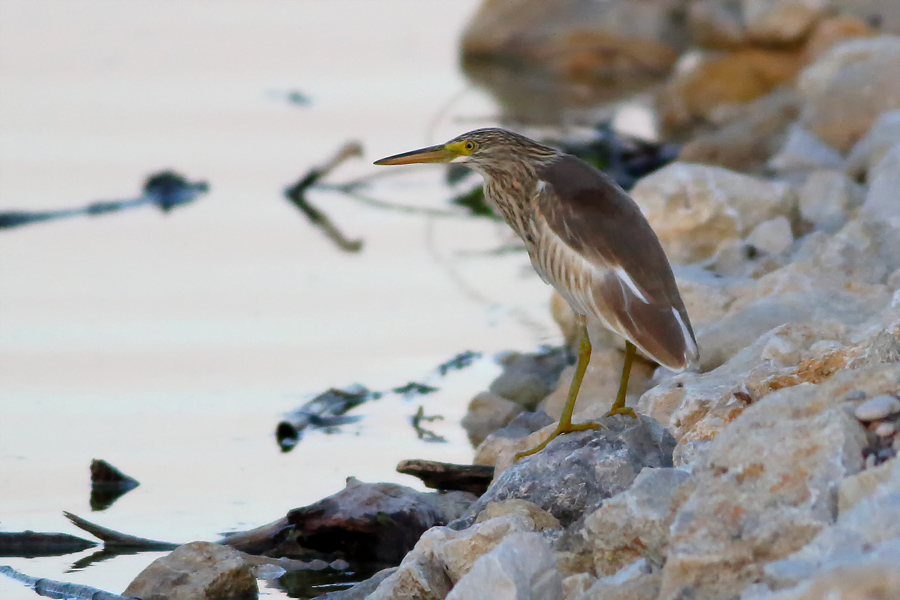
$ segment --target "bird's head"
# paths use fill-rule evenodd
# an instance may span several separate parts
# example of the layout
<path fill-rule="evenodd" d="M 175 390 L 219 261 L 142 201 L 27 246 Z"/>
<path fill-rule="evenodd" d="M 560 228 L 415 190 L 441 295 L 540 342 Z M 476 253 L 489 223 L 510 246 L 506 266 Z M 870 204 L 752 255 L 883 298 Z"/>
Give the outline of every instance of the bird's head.
<path fill-rule="evenodd" d="M 395 155 L 375 161 L 375 165 L 397 165 L 417 163 L 440 163 L 445 162 L 464 163 L 478 171 L 501 170 L 517 163 L 531 163 L 556 156 L 556 151 L 518 134 L 498 128 L 486 128 L 467 132 L 445 143 Z"/>

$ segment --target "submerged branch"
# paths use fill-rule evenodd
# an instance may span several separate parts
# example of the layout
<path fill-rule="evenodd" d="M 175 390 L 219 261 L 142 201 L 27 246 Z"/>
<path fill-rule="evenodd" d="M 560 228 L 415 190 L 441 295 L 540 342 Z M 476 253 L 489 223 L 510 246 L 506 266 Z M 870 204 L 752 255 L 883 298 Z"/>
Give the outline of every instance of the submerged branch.
<path fill-rule="evenodd" d="M 0 567 L 0 574 L 4 575 L 27 586 L 41 596 L 60 599 L 61 598 L 79 600 L 135 600 L 128 597 L 118 595 L 88 586 L 28 576 L 8 566 L 4 565 Z"/>

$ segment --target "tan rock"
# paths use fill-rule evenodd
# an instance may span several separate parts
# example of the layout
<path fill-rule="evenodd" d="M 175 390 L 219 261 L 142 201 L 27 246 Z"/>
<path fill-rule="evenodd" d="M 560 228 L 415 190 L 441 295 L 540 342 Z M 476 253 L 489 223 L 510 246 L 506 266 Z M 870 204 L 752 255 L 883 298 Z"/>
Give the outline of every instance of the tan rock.
<path fill-rule="evenodd" d="M 796 192 L 787 184 L 766 181 L 720 168 L 686 163 L 674 163 L 643 178 L 633 189 L 631 193 L 657 234 L 670 260 L 675 263 L 692 263 L 712 257 L 720 247 L 728 242 L 741 239 L 760 223 L 780 215 L 791 216 L 796 208 Z"/>
<path fill-rule="evenodd" d="M 474 446 L 480 445 L 489 434 L 505 426 L 517 415 L 525 409 L 519 404 L 490 392 L 481 392 L 470 401 L 466 415 L 462 418 L 462 425 L 466 429 L 470 443 Z"/>
<path fill-rule="evenodd" d="M 848 41 L 838 45 L 823 54 L 812 64 L 804 69 L 798 78 L 798 88 L 804 103 L 799 121 L 800 125 L 827 144 L 841 152 L 849 151 L 869 130 L 881 113 L 900 108 L 900 38 L 892 35 Z"/>
<path fill-rule="evenodd" d="M 828 6 L 828 0 L 744 0 L 742 4 L 744 20 L 748 36 L 755 42 L 763 44 L 792 44 L 800 41 L 808 35 L 819 19 L 823 17 Z"/>
<path fill-rule="evenodd" d="M 883 600 L 900 597 L 900 574 L 894 561 L 874 561 L 867 564 L 858 564 L 843 566 L 818 575 L 811 580 L 791 589 L 764 596 L 759 600 L 819 600 L 825 598 L 839 598 L 843 600 Z"/>
<path fill-rule="evenodd" d="M 227 546 L 206 542 L 193 542 L 178 547 L 169 554 L 155 560 L 132 581 L 124 592 L 125 596 L 141 598 L 145 600 L 189 600 L 227 598 L 258 594 L 258 586 L 250 565 L 242 558 L 241 553 Z"/>
<path fill-rule="evenodd" d="M 701 465 L 694 467 L 695 491 L 679 511 L 672 526 L 660 597 L 669 600 L 689 591 L 699 597 L 723 597 L 734 595 L 761 576 L 764 565 L 798 551 L 835 517 L 836 493 L 833 482 L 862 469 L 862 450 L 866 438 L 859 424 L 841 408 L 845 386 L 875 387 L 886 384 L 895 374 L 875 371 L 823 386 L 806 385 L 779 391 L 749 408 L 717 436 Z"/>
<path fill-rule="evenodd" d="M 898 466 L 898 462 L 896 458 L 875 467 L 850 476 L 841 481 L 838 494 L 838 516 L 845 514 L 862 500 L 872 496 L 878 487 L 887 481 L 894 473 Z"/>
<path fill-rule="evenodd" d="M 717 122 L 720 112 L 751 102 L 768 94 L 778 85 L 791 81 L 805 64 L 805 57 L 802 50 L 773 50 L 753 48 L 748 48 L 721 55 L 703 55 L 694 67 L 676 73 L 658 97 L 658 106 L 664 127 L 668 130 L 674 130 L 688 125 L 695 120 Z"/>

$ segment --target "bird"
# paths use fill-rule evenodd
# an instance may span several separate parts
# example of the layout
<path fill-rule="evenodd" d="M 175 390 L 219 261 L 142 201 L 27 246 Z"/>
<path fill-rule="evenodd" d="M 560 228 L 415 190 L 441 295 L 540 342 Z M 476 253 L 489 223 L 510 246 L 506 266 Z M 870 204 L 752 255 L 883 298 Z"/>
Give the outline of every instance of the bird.
<path fill-rule="evenodd" d="M 579 336 L 577 365 L 562 414 L 555 430 L 540 445 L 516 455 L 515 461 L 537 453 L 560 434 L 599 429 L 599 422 L 572 423 L 572 417 L 581 384 L 590 360 L 591 346 L 587 325 L 600 325 L 625 338 L 624 362 L 617 396 L 606 416 L 625 415 L 637 419 L 635 412 L 625 404 L 629 375 L 637 349 L 675 373 L 694 368 L 699 362 L 699 352 L 694 332 L 669 263 L 658 237 L 634 200 L 611 177 L 573 155 L 567 154 L 514 132 L 498 128 L 483 128 L 464 133 L 442 144 L 393 155 L 376 161 L 375 165 L 399 165 L 415 163 L 461 163 L 483 176 L 485 197 L 522 240 L 535 271 L 563 297 L 575 313 Z"/>

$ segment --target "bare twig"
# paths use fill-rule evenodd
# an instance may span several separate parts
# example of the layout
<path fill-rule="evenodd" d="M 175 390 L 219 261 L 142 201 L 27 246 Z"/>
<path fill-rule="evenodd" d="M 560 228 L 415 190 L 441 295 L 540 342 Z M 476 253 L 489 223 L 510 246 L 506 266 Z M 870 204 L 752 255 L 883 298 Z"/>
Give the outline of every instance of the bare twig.
<path fill-rule="evenodd" d="M 62 513 L 76 526 L 103 541 L 105 548 L 139 549 L 144 550 L 170 550 L 176 548 L 180 544 L 147 539 L 129 535 L 97 525 L 69 512 Z"/>
<path fill-rule="evenodd" d="M 441 490 L 458 490 L 467 491 L 480 496 L 486 491 L 494 475 L 494 467 L 474 465 L 461 465 L 418 459 L 402 460 L 397 467 L 398 472 L 411 475 L 420 479 L 429 488 Z"/>
<path fill-rule="evenodd" d="M 362 240 L 350 240 L 342 233 L 324 213 L 310 203 L 305 197 L 306 191 L 338 166 L 350 158 L 362 155 L 362 146 L 357 142 L 348 142 L 324 165 L 310 169 L 305 176 L 296 183 L 285 190 L 285 195 L 312 223 L 318 227 L 342 250 L 348 252 L 359 252 L 363 244 Z"/>

